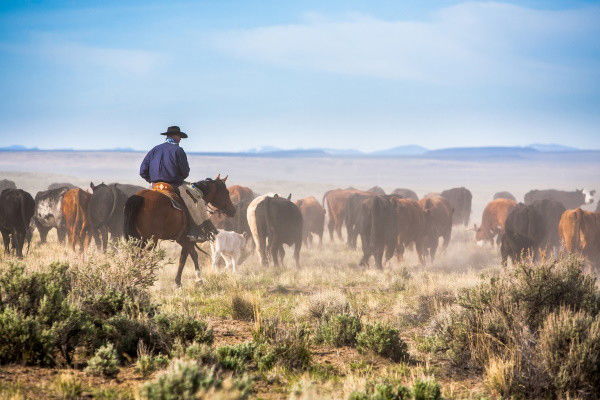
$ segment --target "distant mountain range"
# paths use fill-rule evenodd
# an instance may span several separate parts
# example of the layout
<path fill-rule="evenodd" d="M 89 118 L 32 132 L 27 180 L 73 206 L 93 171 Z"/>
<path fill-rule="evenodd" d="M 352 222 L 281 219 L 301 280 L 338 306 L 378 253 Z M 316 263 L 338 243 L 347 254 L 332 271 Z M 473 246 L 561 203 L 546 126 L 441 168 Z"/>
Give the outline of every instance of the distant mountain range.
<path fill-rule="evenodd" d="M 312 148 L 286 149 L 270 146 L 265 146 L 238 152 L 195 152 L 187 150 L 189 154 L 223 156 L 270 157 L 291 158 L 314 157 L 336 157 L 381 158 L 403 157 L 462 160 L 527 159 L 546 159 L 553 155 L 576 160 L 598 160 L 600 156 L 600 150 L 585 150 L 558 144 L 544 144 L 536 143 L 524 147 L 510 146 L 464 147 L 447 148 L 431 150 L 418 145 L 403 145 L 377 151 L 365 152 L 353 149 Z M 133 152 L 138 151 L 131 148 L 118 148 L 94 150 L 57 149 L 45 150 L 34 147 L 27 147 L 20 145 L 14 145 L 0 148 L 0 151 L 16 152 L 31 151 L 85 151 L 108 152 Z"/>

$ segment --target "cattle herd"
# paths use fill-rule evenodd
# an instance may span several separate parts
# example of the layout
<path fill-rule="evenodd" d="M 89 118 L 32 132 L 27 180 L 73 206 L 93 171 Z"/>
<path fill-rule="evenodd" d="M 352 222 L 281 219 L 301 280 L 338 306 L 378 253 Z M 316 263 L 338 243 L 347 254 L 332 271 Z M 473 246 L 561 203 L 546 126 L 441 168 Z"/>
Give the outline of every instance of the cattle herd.
<path fill-rule="evenodd" d="M 324 194 L 321 203 L 313 196 L 297 200 L 275 194 L 256 195 L 249 187 L 231 186 L 228 191 L 237 211 L 232 218 L 216 212 L 210 217 L 219 232 L 211 243 L 213 268 L 221 257 L 233 271 L 249 254 L 248 247 L 255 249 L 262 265 L 282 265 L 284 256 L 284 245 L 293 246 L 293 255 L 296 266 L 300 265 L 301 246 L 312 246 L 315 237 L 321 247 L 326 226 L 331 241 L 344 239 L 350 248 L 356 248 L 360 237 L 362 255 L 359 264 L 367 267 L 372 257 L 378 269 L 394 256 L 401 260 L 407 248 L 414 249 L 422 265 L 433 262 L 440 244 L 443 251 L 451 240 L 453 226 L 461 225 L 470 228 L 472 193 L 463 187 L 428 194 L 421 199 L 410 189 L 400 188 L 387 195 L 378 185 L 366 191 L 351 188 L 330 190 Z M 531 190 L 520 204 L 510 192 L 497 192 L 484 209 L 481 224 L 473 226 L 478 244 L 486 242 L 499 246 L 503 265 L 509 260 L 515 262 L 524 257 L 540 258 L 564 251 L 581 254 L 596 266 L 600 259 L 600 205 L 592 212 L 581 210 L 581 205 L 593 203 L 594 191 L 578 190 L 572 192 L 553 190 Z M 90 185 L 89 191 L 64 183 L 53 184 L 33 197 L 10 181 L 0 179 L 0 227 L 6 252 L 14 251 L 18 257 L 23 257 L 24 244 L 30 240 L 33 229 L 38 229 L 40 241 L 44 243 L 50 230 L 56 228 L 58 240 L 62 243 L 66 240 L 72 249 L 85 250 L 92 238 L 100 249 L 105 250 L 110 242 L 124 235 L 124 210 L 128 197 L 145 188 L 117 183 Z M 342 235 L 343 227 L 347 230 L 345 240 Z"/>

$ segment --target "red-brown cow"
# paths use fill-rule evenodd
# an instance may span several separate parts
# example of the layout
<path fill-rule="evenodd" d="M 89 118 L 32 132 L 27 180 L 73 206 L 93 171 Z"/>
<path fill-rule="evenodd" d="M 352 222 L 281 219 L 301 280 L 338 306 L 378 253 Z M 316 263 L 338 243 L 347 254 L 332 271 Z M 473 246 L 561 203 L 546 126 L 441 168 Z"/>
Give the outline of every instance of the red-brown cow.
<path fill-rule="evenodd" d="M 510 212 L 516 207 L 517 203 L 511 199 L 499 198 L 488 203 L 483 211 L 481 226 L 474 225 L 474 229 L 476 232 L 476 242 L 489 241 L 493 246 L 494 242 L 494 237 L 498 236 L 497 241 L 499 245 L 503 232 L 504 232 L 506 220 Z"/>
<path fill-rule="evenodd" d="M 312 245 L 312 235 L 314 234 L 319 237 L 319 244 L 321 247 L 323 237 L 325 213 L 326 212 L 317 199 L 311 196 L 303 199 L 297 200 L 295 203 L 300 210 L 303 218 L 303 241 L 306 246 Z"/>
<path fill-rule="evenodd" d="M 451 237 L 453 209 L 447 199 L 440 196 L 430 195 L 427 197 L 419 200 L 419 204 L 424 211 L 425 215 L 424 246 L 424 253 L 429 256 L 432 263 L 435 257 L 440 237 L 443 237 L 443 251 L 447 248 Z"/>
<path fill-rule="evenodd" d="M 333 241 L 333 232 L 335 230 L 339 239 L 342 240 L 342 227 L 345 221 L 346 206 L 349 198 L 354 194 L 365 194 L 369 196 L 374 196 L 374 193 L 353 189 L 334 189 L 325 193 L 323 199 L 323 207 L 327 206 L 328 222 L 328 229 L 331 241 Z"/>
<path fill-rule="evenodd" d="M 76 250 L 76 245 L 79 244 L 79 251 L 83 252 L 89 244 L 92 232 L 92 230 L 87 213 L 88 205 L 92 195 L 81 189 L 77 188 L 68 190 L 64 195 L 61 207 L 62 213 L 64 217 L 67 230 L 68 238 L 69 243 L 74 251 Z"/>
<path fill-rule="evenodd" d="M 563 213 L 560 220 L 558 229 L 563 247 L 569 252 L 582 254 L 596 267 L 600 266 L 600 213 L 584 211 L 580 208 L 567 210 Z"/>

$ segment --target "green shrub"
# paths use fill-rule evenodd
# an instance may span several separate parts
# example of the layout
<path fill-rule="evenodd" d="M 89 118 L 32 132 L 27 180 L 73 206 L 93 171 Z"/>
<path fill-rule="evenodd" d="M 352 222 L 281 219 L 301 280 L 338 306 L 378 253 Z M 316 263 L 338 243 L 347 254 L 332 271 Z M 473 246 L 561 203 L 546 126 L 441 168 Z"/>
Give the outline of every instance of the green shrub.
<path fill-rule="evenodd" d="M 328 318 L 320 324 L 317 330 L 315 339 L 319 343 L 326 343 L 336 347 L 349 346 L 355 346 L 357 336 L 361 329 L 362 325 L 360 319 L 355 316 L 347 314 L 337 314 Z"/>
<path fill-rule="evenodd" d="M 600 397 L 600 315 L 594 317 L 583 311 L 575 312 L 568 309 L 562 309 L 549 315 L 546 320 L 540 333 L 537 354 L 539 355 L 556 393 L 562 398 L 578 397 L 591 399 Z"/>
<path fill-rule="evenodd" d="M 397 362 L 409 359 L 408 348 L 405 342 L 399 337 L 399 333 L 397 329 L 378 323 L 371 325 L 365 325 L 357 337 L 357 347 L 361 352 L 369 351 Z"/>
<path fill-rule="evenodd" d="M 4 364 L 13 362 L 17 362 L 29 365 L 41 365 L 46 366 L 55 364 L 55 355 L 57 350 L 54 346 L 54 339 L 48 330 L 44 329 L 39 320 L 32 316 L 25 315 L 9 306 L 0 312 L 0 363 Z"/>
<path fill-rule="evenodd" d="M 158 355 L 144 354 L 138 356 L 135 366 L 136 371 L 143 377 L 147 377 L 154 372 L 167 366 L 170 360 L 164 355 Z"/>
<path fill-rule="evenodd" d="M 61 374 L 53 383 L 53 388 L 57 393 L 60 399 L 65 400 L 77 400 L 81 398 L 84 390 L 83 386 L 81 382 L 77 377 L 72 374 Z"/>
<path fill-rule="evenodd" d="M 412 390 L 413 394 L 414 400 L 437 400 L 441 399 L 441 388 L 439 383 L 433 378 L 425 378 L 423 379 L 417 379 L 413 384 Z"/>
<path fill-rule="evenodd" d="M 374 385 L 367 385 L 366 391 L 354 392 L 349 396 L 349 400 L 407 400 L 412 398 L 410 390 L 406 387 L 397 383 L 381 382 Z"/>
<path fill-rule="evenodd" d="M 254 305 L 249 301 L 242 297 L 238 295 L 234 295 L 231 302 L 232 318 L 236 320 L 247 321 L 254 321 Z"/>
<path fill-rule="evenodd" d="M 186 347 L 185 347 L 178 341 L 177 348 L 174 353 L 174 357 L 188 359 L 197 361 L 201 364 L 213 364 L 216 362 L 217 356 L 215 352 L 211 346 L 204 343 L 199 343 L 195 342 Z"/>
<path fill-rule="evenodd" d="M 576 311 L 583 310 L 595 317 L 600 310 L 600 292 L 595 286 L 595 278 L 582 273 L 583 261 L 574 257 L 568 257 L 560 260 L 551 260 L 536 264 L 520 263 L 509 269 L 503 270 L 499 275 L 491 277 L 475 287 L 464 291 L 459 298 L 460 310 L 454 311 L 444 324 L 438 326 L 437 333 L 449 355 L 456 365 L 484 368 L 492 357 L 507 358 L 505 353 L 523 353 L 522 345 L 530 340 L 526 335 L 532 336 L 531 340 L 536 341 L 539 329 L 548 315 L 562 307 L 567 307 Z"/>
<path fill-rule="evenodd" d="M 92 358 L 88 360 L 88 364 L 85 371 L 91 375 L 109 377 L 114 377 L 119 373 L 118 364 L 118 360 L 116 352 L 112 343 L 108 343 L 107 345 L 100 347 Z"/>
<path fill-rule="evenodd" d="M 193 342 L 201 343 L 212 344 L 214 337 L 212 331 L 205 322 L 186 316 L 175 314 L 160 314 L 155 317 L 155 320 L 164 338 L 165 338 L 171 343 L 178 339 L 183 345 L 187 345 Z"/>
<path fill-rule="evenodd" d="M 248 342 L 235 345 L 219 347 L 216 351 L 218 362 L 222 368 L 238 372 L 244 371 L 248 369 L 248 364 L 254 361 L 254 353 L 256 349 L 256 344 L 252 342 Z"/>
<path fill-rule="evenodd" d="M 152 381 L 143 385 L 140 390 L 140 395 L 144 398 L 150 400 L 193 400 L 198 398 L 197 395 L 200 390 L 221 386 L 222 380 L 213 369 L 203 369 L 196 363 L 192 361 L 175 360 L 169 369 Z"/>
<path fill-rule="evenodd" d="M 262 353 L 258 359 L 259 369 L 269 369 L 275 363 L 289 369 L 294 369 L 305 370 L 310 366 L 311 358 L 311 353 L 309 347 L 309 337 L 310 331 L 304 326 L 281 326 L 277 319 L 271 320 L 262 320 L 257 330 L 253 332 L 254 340 L 257 344 L 264 345 L 258 348 Z"/>

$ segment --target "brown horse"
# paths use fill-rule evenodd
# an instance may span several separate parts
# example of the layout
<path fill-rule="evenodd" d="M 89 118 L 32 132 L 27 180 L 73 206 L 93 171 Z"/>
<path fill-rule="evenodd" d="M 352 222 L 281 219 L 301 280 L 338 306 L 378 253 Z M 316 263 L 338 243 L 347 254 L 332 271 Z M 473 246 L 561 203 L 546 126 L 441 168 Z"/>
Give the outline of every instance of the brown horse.
<path fill-rule="evenodd" d="M 200 269 L 195 244 L 187 238 L 188 223 L 186 213 L 173 207 L 170 197 L 155 190 L 141 190 L 127 200 L 125 207 L 125 232 L 126 238 L 132 237 L 140 240 L 142 245 L 150 242 L 156 244 L 158 240 L 174 240 L 182 247 L 177 274 L 175 280 L 177 286 L 181 286 L 181 276 L 188 254 L 192 259 L 198 279 L 200 279 Z M 231 217 L 235 215 L 235 208 L 232 203 L 225 182 L 227 178 L 221 179 L 219 174 L 215 180 L 209 178 L 192 184 L 202 192 L 204 201 L 220 211 Z"/>

